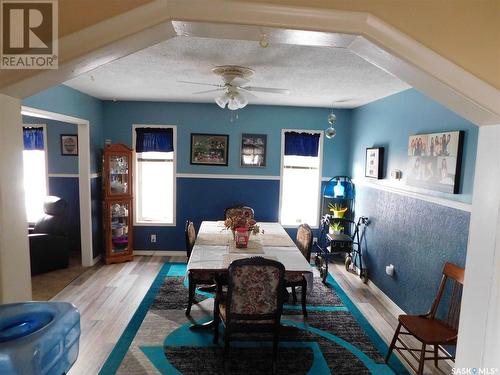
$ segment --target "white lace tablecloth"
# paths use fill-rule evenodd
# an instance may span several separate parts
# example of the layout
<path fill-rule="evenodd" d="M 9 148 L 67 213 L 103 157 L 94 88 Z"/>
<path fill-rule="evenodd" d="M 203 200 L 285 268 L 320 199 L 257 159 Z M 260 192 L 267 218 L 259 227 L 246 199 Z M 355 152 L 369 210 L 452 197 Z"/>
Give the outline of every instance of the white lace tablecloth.
<path fill-rule="evenodd" d="M 258 223 L 264 231 L 264 234 L 254 235 L 251 236 L 248 249 L 239 249 L 234 246 L 233 236 L 231 231 L 224 228 L 223 222 L 208 221 L 204 221 L 201 226 L 187 266 L 187 271 L 194 270 L 214 271 L 214 273 L 224 273 L 232 260 L 255 256 L 262 256 L 266 258 L 277 260 L 285 266 L 285 270 L 287 274 L 293 274 L 300 273 L 306 276 L 308 287 L 308 292 L 312 291 L 313 278 L 312 269 L 310 265 L 279 223 Z M 286 245 L 270 245 L 273 242 Z M 268 234 L 272 237 L 272 241 L 267 240 Z"/>

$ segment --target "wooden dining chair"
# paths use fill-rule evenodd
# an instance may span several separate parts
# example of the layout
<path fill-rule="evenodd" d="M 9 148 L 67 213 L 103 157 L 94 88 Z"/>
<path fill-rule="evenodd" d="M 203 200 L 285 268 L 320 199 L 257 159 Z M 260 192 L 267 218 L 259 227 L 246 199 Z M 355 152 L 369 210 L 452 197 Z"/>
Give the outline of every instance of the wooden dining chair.
<path fill-rule="evenodd" d="M 250 219 L 254 219 L 254 211 L 251 207 L 240 205 L 237 206 L 229 207 L 225 209 L 224 214 L 224 219 L 227 219 L 233 217 L 240 217 L 244 216 L 250 218 Z"/>
<path fill-rule="evenodd" d="M 285 269 L 282 263 L 261 257 L 253 257 L 233 261 L 228 268 L 227 293 L 223 293 L 222 287 L 225 282 L 218 282 L 214 311 L 214 321 L 215 325 L 214 338 L 214 343 L 218 343 L 220 321 L 224 326 L 224 358 L 225 370 L 228 370 L 230 355 L 230 341 L 234 333 L 273 332 L 273 373 L 276 373 L 280 323 L 283 305 L 284 277 Z"/>
<path fill-rule="evenodd" d="M 296 240 L 296 244 L 299 249 L 307 261 L 310 262 L 312 248 L 313 238 L 313 234 L 312 230 L 308 224 L 301 224 L 297 230 Z M 301 289 L 301 299 L 303 316 L 307 317 L 306 301 L 307 285 L 307 280 L 303 274 L 297 274 L 295 275 L 285 276 L 285 281 L 286 287 L 292 287 L 292 294 L 293 302 L 296 303 L 297 301 L 297 297 L 295 288 L 300 285 Z"/>
<path fill-rule="evenodd" d="M 434 365 L 438 368 L 438 361 L 448 359 L 455 360 L 454 356 L 447 353 L 442 347 L 443 345 L 450 346 L 456 346 L 460 310 L 460 306 L 464 275 L 464 269 L 448 262 L 444 265 L 442 277 L 437 294 L 428 313 L 424 315 L 400 315 L 398 318 L 399 323 L 388 351 L 385 361 L 387 363 L 394 348 L 398 352 L 418 375 L 423 374 L 424 362 L 427 360 L 434 360 Z M 401 340 L 400 335 L 407 335 L 412 336 L 421 342 L 421 348 L 411 348 Z M 407 350 L 418 363 L 418 368 L 415 368 L 403 352 Z M 433 350 L 426 350 L 427 346 L 433 346 Z M 443 300 L 444 309 L 440 308 L 440 304 Z M 427 357 L 425 353 L 433 353 L 432 356 Z M 443 318 L 437 316 L 444 312 Z M 451 294 L 445 293 L 445 290 L 449 291 Z M 442 353 L 442 356 L 439 355 L 439 349 Z M 399 343 L 402 346 L 395 346 Z M 405 331 L 400 330 L 404 328 Z"/>
<path fill-rule="evenodd" d="M 188 305 L 185 314 L 189 315 L 193 304 L 197 285 L 209 285 L 214 283 L 213 275 L 211 273 L 202 271 L 195 271 L 191 270 L 188 274 Z M 196 239 L 196 233 L 193 222 L 187 220 L 185 227 L 185 235 L 186 251 L 188 259 L 191 257 L 191 253 L 195 243 Z"/>

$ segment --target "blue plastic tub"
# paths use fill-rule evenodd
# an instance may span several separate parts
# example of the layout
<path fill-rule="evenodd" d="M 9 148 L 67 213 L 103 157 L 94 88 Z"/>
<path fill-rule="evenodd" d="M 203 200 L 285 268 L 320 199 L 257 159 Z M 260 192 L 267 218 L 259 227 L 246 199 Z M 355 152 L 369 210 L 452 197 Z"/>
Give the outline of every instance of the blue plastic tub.
<path fill-rule="evenodd" d="M 0 374 L 60 374 L 67 373 L 78 357 L 80 330 L 80 314 L 74 305 L 64 302 L 27 302 L 11 304 L 0 305 Z"/>

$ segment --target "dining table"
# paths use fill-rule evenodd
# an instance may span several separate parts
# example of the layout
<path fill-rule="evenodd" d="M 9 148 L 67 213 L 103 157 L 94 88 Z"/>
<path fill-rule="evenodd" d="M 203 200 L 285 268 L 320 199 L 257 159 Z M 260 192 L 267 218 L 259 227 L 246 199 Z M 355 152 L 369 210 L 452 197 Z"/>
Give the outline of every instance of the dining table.
<path fill-rule="evenodd" d="M 201 225 L 187 265 L 187 273 L 191 272 L 207 274 L 213 274 L 213 279 L 228 273 L 228 268 L 233 260 L 258 256 L 278 261 L 285 266 L 285 278 L 300 274 L 306 278 L 308 294 L 312 289 L 313 281 L 312 267 L 303 255 L 280 223 L 274 222 L 258 222 L 260 233 L 250 235 L 247 247 L 242 249 L 236 246 L 233 233 L 231 229 L 226 228 L 223 221 L 203 221 Z M 193 329 L 209 326 L 210 322 L 203 325 L 192 325 Z"/>

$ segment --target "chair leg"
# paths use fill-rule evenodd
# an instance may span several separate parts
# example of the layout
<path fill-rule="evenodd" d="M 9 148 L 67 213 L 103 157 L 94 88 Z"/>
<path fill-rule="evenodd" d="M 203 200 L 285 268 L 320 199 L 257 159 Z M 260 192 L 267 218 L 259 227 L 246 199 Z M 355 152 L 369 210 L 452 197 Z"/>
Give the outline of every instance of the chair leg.
<path fill-rule="evenodd" d="M 390 345 L 388 351 L 388 352 L 385 358 L 385 363 L 388 363 L 390 356 L 395 346 L 401 327 L 401 323 L 399 323 L 396 330 Z"/>
<path fill-rule="evenodd" d="M 224 364 L 225 372 L 227 373 L 229 369 L 230 355 L 230 351 L 229 342 L 230 344 L 229 337 L 229 328 L 226 324 L 224 336 Z"/>
<path fill-rule="evenodd" d="M 214 332 L 213 343 L 217 345 L 219 340 L 219 316 L 218 312 L 215 312 L 214 315 Z"/>
<path fill-rule="evenodd" d="M 278 348 L 279 336 L 279 330 L 280 326 L 278 322 L 274 330 L 273 341 L 273 364 L 272 373 L 275 374 L 277 369 Z"/>
<path fill-rule="evenodd" d="M 295 286 L 292 286 L 292 291 L 293 303 L 296 304 L 297 300 L 296 289 L 295 291 Z"/>
<path fill-rule="evenodd" d="M 422 345 L 421 353 L 419 361 L 419 365 L 417 375 L 422 375 L 423 373 L 425 357 L 425 353 L 426 345 L 424 342 Z"/>
<path fill-rule="evenodd" d="M 188 286 L 189 294 L 188 301 L 188 305 L 185 312 L 186 316 L 189 316 L 190 314 L 191 308 L 194 301 L 194 297 L 195 293 L 196 285 L 191 276 L 192 275 L 188 275 Z"/>
<path fill-rule="evenodd" d="M 304 278 L 301 289 L 301 296 L 302 308 L 303 316 L 307 318 L 306 296 L 307 292 L 307 282 Z"/>
<path fill-rule="evenodd" d="M 438 345 L 434 345 L 434 364 L 437 369 L 438 366 Z"/>

